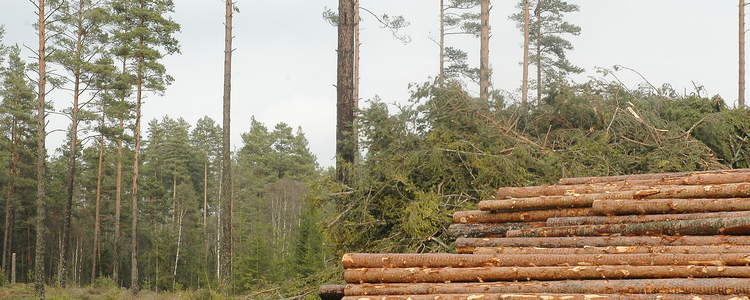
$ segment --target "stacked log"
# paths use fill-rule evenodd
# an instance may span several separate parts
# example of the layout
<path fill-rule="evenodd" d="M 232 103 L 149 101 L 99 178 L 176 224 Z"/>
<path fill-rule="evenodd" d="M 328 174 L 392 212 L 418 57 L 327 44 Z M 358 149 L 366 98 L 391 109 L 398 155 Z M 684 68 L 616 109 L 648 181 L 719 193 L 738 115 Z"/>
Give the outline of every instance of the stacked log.
<path fill-rule="evenodd" d="M 456 254 L 346 254 L 343 259 L 346 285 L 343 289 L 344 300 L 380 299 L 385 300 L 410 299 L 593 299 L 747 299 L 750 294 L 750 169 L 739 170 L 560 179 L 559 185 L 499 189 L 497 199 L 479 202 L 479 211 L 456 212 L 448 233 L 456 238 Z"/>

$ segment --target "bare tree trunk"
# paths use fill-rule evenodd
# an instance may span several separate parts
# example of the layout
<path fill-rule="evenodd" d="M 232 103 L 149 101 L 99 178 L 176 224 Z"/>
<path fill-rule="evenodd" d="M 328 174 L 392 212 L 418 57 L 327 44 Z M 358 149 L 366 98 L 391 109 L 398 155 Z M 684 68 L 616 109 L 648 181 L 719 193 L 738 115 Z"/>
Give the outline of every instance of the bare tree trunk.
<path fill-rule="evenodd" d="M 3 270 L 7 273 L 9 271 L 7 267 L 7 256 L 9 255 L 11 247 L 9 242 L 9 238 L 12 234 L 12 230 L 10 228 L 13 221 L 11 217 L 12 213 L 14 200 L 15 179 L 17 172 L 17 150 L 18 138 L 16 133 L 17 131 L 17 119 L 14 117 L 11 131 L 12 147 L 9 157 L 8 183 L 6 193 L 6 210 L 3 242 L 2 265 Z"/>
<path fill-rule="evenodd" d="M 529 62 L 529 48 L 530 12 L 529 10 L 530 8 L 529 0 L 524 0 L 524 45 L 523 68 L 522 99 L 522 103 L 524 107 L 527 105 L 528 99 L 528 84 Z"/>
<path fill-rule="evenodd" d="M 489 64 L 489 9 L 489 0 L 481 0 L 481 14 L 480 18 L 481 23 L 480 60 L 480 98 L 488 101 L 489 93 L 489 81 L 490 77 Z"/>
<path fill-rule="evenodd" d="M 74 81 L 71 131 L 70 136 L 71 138 L 68 171 L 67 193 L 65 213 L 62 250 L 60 254 L 60 266 L 58 272 L 58 282 L 61 287 L 66 287 L 67 267 L 67 256 L 69 251 L 72 204 L 76 171 L 77 146 L 78 144 L 77 137 L 77 133 L 79 118 L 79 99 L 81 92 L 81 68 L 75 70 Z M 81 57 L 83 44 L 83 29 L 80 23 L 77 29 L 76 55 L 79 59 Z M 79 11 L 83 11 L 83 1 L 79 0 Z"/>
<path fill-rule="evenodd" d="M 39 27 L 39 47 L 38 51 L 39 59 L 39 89 L 38 93 L 37 138 L 37 197 L 36 201 L 37 211 L 36 234 L 35 276 L 35 293 L 38 298 L 44 299 L 45 295 L 45 288 L 44 284 L 45 280 L 44 260 L 45 240 L 45 216 L 46 188 L 45 183 L 46 179 L 45 170 L 46 157 L 45 140 L 46 135 L 45 128 L 45 110 L 46 80 L 45 27 L 46 17 L 44 0 L 39 0 L 38 5 Z"/>
<path fill-rule="evenodd" d="M 208 170 L 208 159 L 207 152 L 204 153 L 205 158 L 204 163 L 204 194 L 203 217 L 203 227 L 205 242 L 205 248 L 204 246 L 205 254 L 204 260 L 206 271 L 210 267 L 208 266 L 209 248 L 209 236 L 207 228 L 207 196 L 208 192 L 207 188 Z"/>
<path fill-rule="evenodd" d="M 121 219 L 121 205 L 122 173 L 122 158 L 123 140 L 121 135 L 118 139 L 118 154 L 117 158 L 116 183 L 115 208 L 115 221 L 114 244 L 113 274 L 113 280 L 119 288 L 120 253 L 120 246 L 121 224 L 120 217 Z M 120 130 L 124 130 L 124 118 L 120 117 Z"/>
<path fill-rule="evenodd" d="M 96 277 L 97 250 L 99 246 L 100 222 L 100 203 L 101 197 L 102 175 L 102 170 L 104 150 L 104 135 L 102 134 L 100 141 L 100 146 L 99 161 L 97 183 L 97 192 L 95 208 L 95 217 L 94 240 L 94 254 L 92 257 L 92 270 L 91 281 L 92 285 L 95 281 Z M 102 126 L 104 125 L 102 119 Z"/>
<path fill-rule="evenodd" d="M 354 33 L 354 56 L 353 91 L 353 118 L 352 125 L 354 148 L 353 164 L 357 165 L 359 161 L 358 144 L 358 114 L 357 110 L 359 106 L 359 86 L 360 48 L 360 17 L 359 0 L 354 0 L 354 20 L 355 24 Z"/>
<path fill-rule="evenodd" d="M 536 8 L 536 19 L 537 23 L 535 28 L 537 36 L 536 46 L 536 50 L 537 62 L 536 60 L 537 68 L 537 105 L 541 102 L 542 90 L 542 67 L 541 44 L 541 9 L 542 1 L 538 0 Z"/>
<path fill-rule="evenodd" d="M 346 170 L 354 163 L 355 149 L 353 126 L 353 96 L 354 82 L 353 78 L 354 70 L 354 27 L 355 23 L 354 16 L 354 4 L 353 0 L 339 0 L 338 50 L 337 69 L 337 118 L 336 141 L 336 167 L 338 180 L 346 184 L 350 184 L 351 174 Z"/>
<path fill-rule="evenodd" d="M 745 104 L 745 11 L 744 13 L 745 1 L 741 0 L 739 2 L 739 80 L 738 103 L 738 107 L 743 108 Z"/>
<path fill-rule="evenodd" d="M 204 195 L 203 216 L 203 223 L 204 231 L 205 231 L 207 224 L 207 193 L 208 193 L 207 189 L 208 167 L 208 158 L 207 153 L 204 153 L 205 158 L 204 163 Z"/>
<path fill-rule="evenodd" d="M 440 65 L 439 74 L 439 81 L 441 85 L 444 81 L 444 71 L 445 39 L 445 21 L 444 23 L 445 13 L 444 0 L 440 0 L 440 40 L 439 44 L 440 50 L 440 57 L 439 67 Z"/>
<path fill-rule="evenodd" d="M 133 187 L 132 194 L 132 231 L 131 238 L 132 242 L 131 249 L 131 288 L 133 297 L 137 297 L 139 288 L 138 283 L 138 270 L 137 249 L 138 241 L 137 237 L 138 213 L 138 194 L 139 161 L 140 141 L 141 119 L 141 107 L 143 75 L 138 67 L 137 82 L 136 109 L 136 123 L 134 133 L 134 139 L 135 143 L 134 150 Z M 139 55 L 138 60 L 138 65 L 142 65 L 144 60 L 143 55 Z M 143 43 L 141 40 L 141 47 Z"/>
<path fill-rule="evenodd" d="M 222 292 L 226 295 L 231 294 L 232 276 L 232 212 L 231 177 L 230 138 L 231 79 L 232 37 L 232 19 L 234 7 L 234 3 L 230 0 L 226 0 L 225 27 L 225 52 L 224 75 L 223 116 L 222 178 L 222 231 L 221 268 L 221 280 Z"/>
<path fill-rule="evenodd" d="M 185 212 L 186 211 L 181 211 L 179 216 L 178 225 L 178 236 L 176 253 L 173 271 L 173 283 L 172 281 L 173 290 L 175 290 L 176 282 L 177 270 L 180 253 L 181 247 L 182 227 L 182 223 Z"/>

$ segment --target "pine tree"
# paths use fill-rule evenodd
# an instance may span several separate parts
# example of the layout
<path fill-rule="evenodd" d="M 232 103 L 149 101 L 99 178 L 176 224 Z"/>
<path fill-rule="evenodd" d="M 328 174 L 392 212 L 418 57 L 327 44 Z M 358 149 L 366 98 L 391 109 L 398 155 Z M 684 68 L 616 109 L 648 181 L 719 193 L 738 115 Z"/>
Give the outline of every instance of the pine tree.
<path fill-rule="evenodd" d="M 30 198 L 29 191 L 33 190 L 36 179 L 33 164 L 34 159 L 33 146 L 33 138 L 36 132 L 34 105 L 35 92 L 32 84 L 26 80 L 26 75 L 31 68 L 20 58 L 20 48 L 16 45 L 9 49 L 7 67 L 1 69 L 0 76 L 2 83 L 0 94 L 2 98 L 0 121 L 9 141 L 8 150 L 8 179 L 6 191 L 6 206 L 3 242 L 2 266 L 8 276 L 11 271 L 7 264 L 13 248 L 13 236 L 15 225 L 15 217 L 17 209 L 23 209 L 21 199 Z"/>
<path fill-rule="evenodd" d="M 452 35 L 473 35 L 477 37 L 481 37 L 482 28 L 481 19 L 481 13 L 475 13 L 470 11 L 481 5 L 482 0 L 449 0 L 448 5 L 442 0 L 440 2 L 440 39 L 438 43 L 440 50 L 440 62 L 439 81 L 444 82 L 446 78 L 456 78 L 460 76 L 464 76 L 475 81 L 479 81 L 480 77 L 480 70 L 477 68 L 470 68 L 467 62 L 468 54 L 459 48 L 446 46 L 445 37 Z"/>
<path fill-rule="evenodd" d="M 232 43 L 233 37 L 232 33 L 233 25 L 232 27 L 233 13 L 239 11 L 232 0 L 225 0 L 225 49 L 223 99 L 223 122 L 222 151 L 221 206 L 221 223 L 222 227 L 221 236 L 220 273 L 221 290 L 226 295 L 230 294 L 232 282 L 233 226 L 232 222 L 233 218 L 233 199 L 231 189 L 232 183 L 230 154 L 231 134 L 230 128 L 231 96 L 231 83 L 232 51 L 233 53 Z"/>
<path fill-rule="evenodd" d="M 171 76 L 167 75 L 164 66 L 159 62 L 165 54 L 172 54 L 180 52 L 178 42 L 172 35 L 181 29 L 179 24 L 164 15 L 174 12 L 174 3 L 170 0 L 113 0 L 112 4 L 118 29 L 114 34 L 117 43 L 127 50 L 128 56 L 133 59 L 133 63 L 135 70 L 135 83 L 136 93 L 134 143 L 132 204 L 131 287 L 134 297 L 138 292 L 138 237 L 138 197 L 139 161 L 141 137 L 141 106 L 144 89 L 157 92 L 163 92 L 173 79 Z"/>
<path fill-rule="evenodd" d="M 542 95 L 548 93 L 551 87 L 568 84 L 568 75 L 582 73 L 583 69 L 572 64 L 566 57 L 566 51 L 574 50 L 572 43 L 564 38 L 563 35 L 580 35 L 581 28 L 564 20 L 565 14 L 579 11 L 579 5 L 569 4 L 565 1 L 559 0 L 538 0 L 530 9 L 533 13 L 529 26 L 530 30 L 529 34 L 531 51 L 530 55 L 530 63 L 536 66 L 536 78 L 534 82 L 537 93 L 537 102 L 541 101 Z M 517 27 L 525 34 L 526 23 L 525 18 L 525 4 L 523 0 L 518 6 L 522 11 L 513 15 L 509 18 L 516 22 Z"/>
<path fill-rule="evenodd" d="M 73 104 L 70 110 L 71 127 L 70 132 L 70 152 L 68 168 L 67 199 L 65 206 L 65 220 L 63 231 L 63 239 L 58 271 L 58 285 L 66 287 L 67 267 L 67 256 L 70 244 L 71 209 L 73 198 L 76 170 L 76 161 L 79 150 L 77 148 L 80 142 L 78 138 L 79 125 L 83 119 L 85 105 L 93 102 L 82 98 L 98 85 L 96 81 L 101 80 L 101 74 L 96 73 L 102 70 L 95 67 L 97 61 L 104 53 L 103 45 L 105 36 L 101 29 L 106 22 L 106 15 L 101 3 L 90 0 L 67 0 L 61 2 L 62 7 L 56 15 L 56 23 L 51 28 L 56 49 L 49 58 L 50 62 L 60 65 L 69 73 L 68 82 L 73 87 L 69 88 L 73 95 Z"/>

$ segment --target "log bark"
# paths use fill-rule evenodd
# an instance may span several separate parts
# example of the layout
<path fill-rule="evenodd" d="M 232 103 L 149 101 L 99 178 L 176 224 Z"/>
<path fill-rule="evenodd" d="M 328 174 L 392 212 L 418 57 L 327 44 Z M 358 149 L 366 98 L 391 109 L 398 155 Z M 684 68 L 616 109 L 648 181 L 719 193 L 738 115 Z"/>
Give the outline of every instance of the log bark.
<path fill-rule="evenodd" d="M 683 213 L 700 213 L 713 212 L 736 211 L 750 211 L 750 199 L 746 198 L 728 198 L 712 199 L 708 198 L 696 199 L 683 199 L 672 198 L 668 199 L 628 200 L 601 200 L 592 202 L 592 213 L 600 215 L 616 215 L 639 214 Z"/>
<path fill-rule="evenodd" d="M 632 190 L 637 189 L 649 189 L 656 186 L 673 185 L 680 185 L 683 183 L 678 179 L 655 179 L 651 180 L 644 180 L 622 181 L 603 183 L 598 183 L 571 185 L 549 185 L 522 187 L 507 187 L 498 189 L 498 199 L 523 198 L 546 196 L 559 196 L 579 194 L 601 193 Z"/>
<path fill-rule="evenodd" d="M 387 268 L 369 269 L 365 268 L 345 270 L 344 280 L 349 283 L 415 283 L 472 282 L 518 281 L 541 280 L 571 280 L 594 279 L 641 279 L 664 278 L 750 278 L 750 267 L 738 266 L 638 266 L 625 265 L 621 266 L 603 265 L 605 266 L 582 266 L 542 267 L 493 267 L 471 268 Z"/>
<path fill-rule="evenodd" d="M 345 296 L 409 295 L 462 294 L 490 293 L 574 293 L 597 294 L 601 293 L 614 294 L 624 293 L 629 294 L 655 294 L 659 293 L 672 294 L 696 294 L 723 295 L 746 294 L 750 293 L 750 287 L 746 278 L 676 278 L 674 279 L 639 279 L 617 280 L 589 280 L 510 282 L 482 283 L 429 283 L 409 284 L 405 283 L 393 284 L 369 284 L 347 285 L 345 289 Z"/>
<path fill-rule="evenodd" d="M 543 222 L 551 218 L 557 218 L 583 216 L 588 216 L 592 214 L 590 208 L 573 208 L 569 209 L 554 209 L 530 211 L 499 212 L 479 211 L 460 211 L 454 212 L 453 217 L 454 222 L 467 224 L 476 223 L 496 223 L 519 222 Z"/>
<path fill-rule="evenodd" d="M 744 245 L 730 245 L 725 245 L 678 246 L 616 246 L 594 247 L 570 248 L 550 248 L 528 247 L 480 247 L 474 249 L 473 254 L 513 254 L 544 255 L 548 254 L 561 255 L 601 254 L 630 254 L 653 253 L 695 254 L 700 254 L 741 253 L 750 253 L 750 246 Z"/>
<path fill-rule="evenodd" d="M 748 300 L 748 297 L 744 295 L 707 295 L 685 294 L 564 294 L 536 293 L 514 293 L 500 294 L 478 293 L 476 294 L 443 294 L 421 295 L 394 295 L 378 296 L 377 300 L 480 300 L 581 300 L 589 300 L 593 299 L 602 300 L 704 300 Z M 334 300 L 376 300 L 366 296 L 347 296 L 349 297 L 337 298 Z"/>
<path fill-rule="evenodd" d="M 631 237 L 608 236 L 604 237 L 556 237 L 534 238 L 460 238 L 456 240 L 456 248 L 459 253 L 473 253 L 475 247 L 540 247 L 547 248 L 570 247 L 591 247 L 614 246 L 631 246 L 635 245 L 650 246 L 683 246 L 706 245 L 721 245 L 725 244 L 740 245 L 750 245 L 750 236 L 643 236 Z"/>
<path fill-rule="evenodd" d="M 722 170 L 700 171 L 686 172 L 666 173 L 644 174 L 621 175 L 617 176 L 589 177 L 563 178 L 558 181 L 558 185 L 574 185 L 578 184 L 601 183 L 613 182 L 631 180 L 658 180 L 681 177 L 712 175 L 716 175 L 740 173 L 750 173 L 750 169 L 736 169 L 732 170 Z"/>
<path fill-rule="evenodd" d="M 700 198 L 737 198 L 750 197 L 750 183 L 732 183 L 728 184 L 711 185 L 665 186 L 651 188 L 640 188 L 633 190 L 604 193 L 576 194 L 561 196 L 546 196 L 512 199 L 482 201 L 478 204 L 480 209 L 486 211 L 517 210 L 547 209 L 552 208 L 583 207 L 591 206 L 595 200 L 661 199 L 679 198 L 683 199 Z"/>
<path fill-rule="evenodd" d="M 547 226 L 545 222 L 513 222 L 511 223 L 502 223 L 482 224 L 478 223 L 472 224 L 454 224 L 450 225 L 447 231 L 447 235 L 454 238 L 461 237 L 505 237 L 507 232 L 513 230 L 538 228 Z"/>
<path fill-rule="evenodd" d="M 594 201 L 601 199 L 609 199 L 603 198 L 605 194 L 577 194 L 579 195 L 559 196 L 545 196 L 526 198 L 480 201 L 478 205 L 479 209 L 483 211 L 496 211 L 500 212 L 504 211 L 523 210 L 542 210 L 570 208 L 590 208 Z M 629 195 L 621 195 L 612 193 L 610 197 L 618 197 L 612 199 L 627 199 L 633 192 L 623 192 Z"/>
<path fill-rule="evenodd" d="M 647 215 L 602 216 L 591 216 L 569 217 L 549 218 L 546 222 L 549 227 L 565 226 L 588 225 L 614 224 L 629 223 L 637 223 L 656 222 L 676 220 L 692 220 L 713 218 L 750 217 L 750 211 L 737 211 L 735 212 L 723 212 L 701 213 L 669 214 Z"/>
<path fill-rule="evenodd" d="M 553 266 L 591 266 L 616 265 L 647 266 L 651 265 L 672 266 L 704 265 L 709 266 L 744 266 L 750 263 L 750 253 L 700 254 L 646 253 L 640 254 L 591 254 L 569 255 L 553 255 L 501 254 L 496 255 L 464 254 L 345 254 L 342 266 L 346 269 L 424 268 L 470 268 L 493 267 L 530 267 Z"/>
<path fill-rule="evenodd" d="M 750 182 L 750 172 L 733 172 L 729 173 L 721 172 L 723 173 L 695 174 L 686 176 L 674 177 L 668 177 L 652 179 L 627 180 L 608 182 L 601 182 L 561 185 L 520 187 L 507 187 L 498 189 L 498 199 L 515 198 L 523 198 L 543 196 L 569 195 L 573 194 L 594 193 L 599 193 L 637 189 L 646 189 L 659 186 L 700 185 L 711 185 Z"/>
<path fill-rule="evenodd" d="M 323 300 L 339 300 L 344 298 L 344 290 L 347 285 L 322 285 L 319 289 L 319 297 Z"/>
<path fill-rule="evenodd" d="M 650 235 L 668 235 L 672 236 L 687 235 L 719 235 L 730 234 L 735 235 L 750 234 L 750 217 L 738 217 L 734 218 L 716 218 L 693 220 L 681 220 L 657 222 L 616 224 L 594 225 L 567 226 L 561 227 L 550 227 L 510 230 L 506 233 L 506 237 L 545 237 L 586 236 L 617 235 L 629 236 Z"/>

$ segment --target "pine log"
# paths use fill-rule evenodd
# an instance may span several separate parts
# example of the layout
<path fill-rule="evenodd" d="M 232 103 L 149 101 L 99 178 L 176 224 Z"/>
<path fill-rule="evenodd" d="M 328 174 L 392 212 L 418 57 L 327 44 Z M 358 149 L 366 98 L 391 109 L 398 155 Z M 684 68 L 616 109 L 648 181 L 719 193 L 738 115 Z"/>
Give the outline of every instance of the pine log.
<path fill-rule="evenodd" d="M 594 201 L 601 200 L 654 199 L 663 199 L 680 198 L 684 199 L 701 198 L 741 198 L 750 196 L 750 183 L 732 183 L 728 184 L 710 185 L 668 186 L 605 193 L 577 194 L 562 196 L 546 196 L 512 199 L 480 201 L 479 208 L 486 211 L 521 210 L 578 207 L 587 207 L 592 205 Z"/>
<path fill-rule="evenodd" d="M 671 198 L 669 199 L 629 200 L 602 200 L 594 201 L 592 208 L 594 214 L 603 215 L 651 214 L 670 213 L 699 213 L 712 212 L 735 211 L 750 211 L 750 198 L 731 198 L 709 199 L 681 199 Z"/>
<path fill-rule="evenodd" d="M 606 216 L 591 216 L 563 217 L 549 218 L 546 222 L 549 227 L 565 226 L 588 225 L 617 224 L 628 223 L 637 223 L 656 222 L 676 220 L 690 220 L 714 218 L 746 217 L 750 216 L 750 211 L 735 211 L 725 212 L 700 213 L 670 214 L 640 215 Z M 642 200 L 645 201 L 653 201 L 651 200 Z"/>
<path fill-rule="evenodd" d="M 647 235 L 668 235 L 672 236 L 685 235 L 735 235 L 750 234 L 750 217 L 737 217 L 733 218 L 716 218 L 692 220 L 681 220 L 643 223 L 610 224 L 598 225 L 587 225 L 556 227 L 546 227 L 525 229 L 511 230 L 506 233 L 506 237 L 553 237 L 576 236 L 591 236 L 614 235 L 632 236 Z"/>
<path fill-rule="evenodd" d="M 353 254 L 345 254 L 343 260 L 344 269 L 404 268 L 467 268 L 490 267 L 529 267 L 552 266 L 581 266 L 604 265 L 631 265 L 635 266 L 656 265 L 676 265 L 744 266 L 750 263 L 750 253 L 731 253 L 719 254 L 715 253 L 703 254 L 646 253 L 636 254 L 591 254 L 569 255 L 536 255 L 518 254 L 488 255 L 474 254 L 470 255 L 462 254 L 370 254 L 357 253 Z"/>
<path fill-rule="evenodd" d="M 613 236 L 591 237 L 556 237 L 534 238 L 460 238 L 456 240 L 456 248 L 459 253 L 464 253 L 471 254 L 478 247 L 539 247 L 548 248 L 571 247 L 588 247 L 625 246 L 641 245 L 644 246 L 680 246 L 703 245 L 720 245 L 724 244 L 741 245 L 750 245 L 750 236 L 721 236 L 647 236 L 625 237 Z"/>
<path fill-rule="evenodd" d="M 671 177 L 655 179 L 614 181 L 612 182 L 579 184 L 569 185 L 536 186 L 526 187 L 512 187 L 500 188 L 498 191 L 498 199 L 515 198 L 523 198 L 543 196 L 553 196 L 592 193 L 601 193 L 641 189 L 647 189 L 660 186 L 699 185 L 711 185 L 737 183 L 750 182 L 750 172 L 736 172 L 734 173 L 708 174 L 698 174 L 680 177 Z"/>
<path fill-rule="evenodd" d="M 550 218 L 572 217 L 592 215 L 590 208 L 573 208 L 569 209 L 555 209 L 528 211 L 497 212 L 481 211 L 458 211 L 453 213 L 453 219 L 455 223 L 471 224 L 472 223 L 496 223 L 519 222 L 543 222 Z"/>
<path fill-rule="evenodd" d="M 590 208 L 594 201 L 608 198 L 601 198 L 605 195 L 609 197 L 620 197 L 612 199 L 625 199 L 632 198 L 633 190 L 626 192 L 620 192 L 607 194 L 582 194 L 563 196 L 545 196 L 526 198 L 480 201 L 478 207 L 484 211 L 502 211 L 525 210 L 540 210 L 574 208 Z"/>
<path fill-rule="evenodd" d="M 454 224 L 450 225 L 447 231 L 447 235 L 454 238 L 461 237 L 505 237 L 506 233 L 511 230 L 528 229 L 547 226 L 545 222 L 514 222 L 512 223 L 499 223 L 483 224 L 479 223 L 471 224 Z"/>
<path fill-rule="evenodd" d="M 464 294 L 487 293 L 491 294 L 504 293 L 541 293 L 606 294 L 655 294 L 659 293 L 672 294 L 696 294 L 721 295 L 750 294 L 750 280 L 743 278 L 674 278 L 670 279 L 638 279 L 616 280 L 583 280 L 549 281 L 504 282 L 482 283 L 425 283 L 409 284 L 405 283 L 387 284 L 368 284 L 346 285 L 345 296 L 409 295 Z"/>
<path fill-rule="evenodd" d="M 341 300 L 344 296 L 344 290 L 347 285 L 322 285 L 319 289 L 319 297 L 323 300 Z"/>
<path fill-rule="evenodd" d="M 346 269 L 344 278 L 347 283 L 414 283 L 473 282 L 517 281 L 540 280 L 571 280 L 594 279 L 642 279 L 665 278 L 750 278 L 750 267 L 740 266 L 663 266 L 604 265 L 600 266 L 576 266 L 540 267 L 492 267 L 470 268 L 374 268 Z"/>
<path fill-rule="evenodd" d="M 723 170 L 701 171 L 687 172 L 669 173 L 639 174 L 612 176 L 594 177 L 587 177 L 565 178 L 560 179 L 558 183 L 560 185 L 571 185 L 597 183 L 604 183 L 621 181 L 644 180 L 658 180 L 682 177 L 689 177 L 707 175 L 719 175 L 741 173 L 750 173 L 750 169 L 736 169 L 732 170 Z"/>
<path fill-rule="evenodd" d="M 474 249 L 473 254 L 521 254 L 534 255 L 545 254 L 564 255 L 597 254 L 630 254 L 653 253 L 695 254 L 743 253 L 750 254 L 750 246 L 746 245 L 702 245 L 700 246 L 617 246 L 595 247 L 569 248 L 551 248 L 529 247 L 479 247 Z"/>
<path fill-rule="evenodd" d="M 500 294 L 479 293 L 475 294 L 441 294 L 419 295 L 386 295 L 375 298 L 368 296 L 347 296 L 341 300 L 590 300 L 594 299 L 599 300 L 749 300 L 748 296 L 742 295 L 713 295 L 679 294 L 558 294 L 542 293 L 538 294 L 532 293 L 518 293 Z"/>
<path fill-rule="evenodd" d="M 658 186 L 673 186 L 682 185 L 682 181 L 675 179 L 667 179 L 663 180 L 644 180 L 622 181 L 607 183 L 582 184 L 572 185 L 549 185 L 522 187 L 506 187 L 498 189 L 498 194 L 497 199 L 526 198 L 545 196 L 560 196 L 580 194 L 595 194 L 643 189 L 642 190 L 654 188 Z"/>

